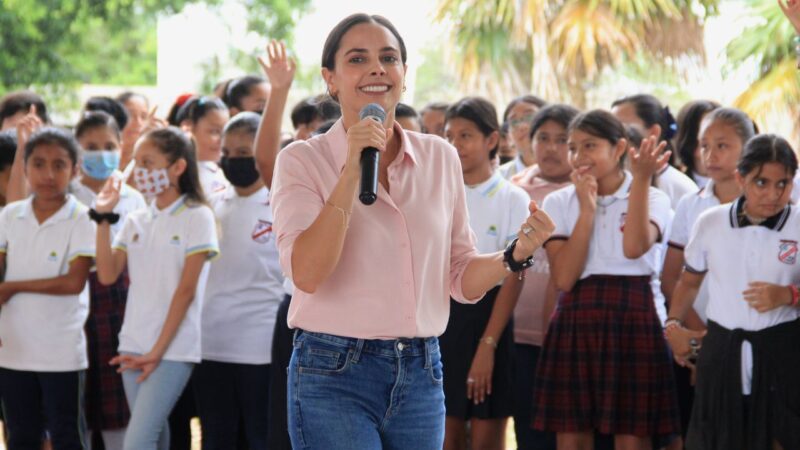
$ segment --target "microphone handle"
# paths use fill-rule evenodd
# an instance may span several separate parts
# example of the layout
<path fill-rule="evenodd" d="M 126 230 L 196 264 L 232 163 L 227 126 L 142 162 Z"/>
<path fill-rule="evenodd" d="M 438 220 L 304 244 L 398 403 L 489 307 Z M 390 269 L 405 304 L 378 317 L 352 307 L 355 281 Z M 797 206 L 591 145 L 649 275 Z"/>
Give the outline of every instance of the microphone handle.
<path fill-rule="evenodd" d="M 361 164 L 361 179 L 359 199 L 363 205 L 372 205 L 377 199 L 378 179 L 379 151 L 373 147 L 367 147 L 362 151 L 360 160 Z"/>

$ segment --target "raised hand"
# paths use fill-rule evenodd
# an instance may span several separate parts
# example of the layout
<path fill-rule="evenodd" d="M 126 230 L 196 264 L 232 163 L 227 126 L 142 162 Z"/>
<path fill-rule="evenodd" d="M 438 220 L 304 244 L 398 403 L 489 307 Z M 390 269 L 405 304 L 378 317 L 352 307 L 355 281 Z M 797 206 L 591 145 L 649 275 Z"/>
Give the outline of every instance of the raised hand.
<path fill-rule="evenodd" d="M 35 105 L 31 105 L 28 112 L 16 125 L 18 145 L 19 148 L 24 148 L 33 133 L 44 125 L 37 113 Z"/>
<path fill-rule="evenodd" d="M 288 89 L 291 85 L 293 81 L 296 69 L 296 65 L 294 59 L 287 56 L 286 48 L 284 43 L 273 39 L 266 47 L 268 59 L 266 60 L 259 56 L 258 61 L 273 88 L 282 89 Z"/>
<path fill-rule="evenodd" d="M 778 0 L 778 3 L 784 14 L 790 22 L 794 28 L 797 33 L 800 34 L 800 0 Z"/>
<path fill-rule="evenodd" d="M 113 212 L 114 207 L 119 203 L 121 186 L 123 181 L 118 176 L 111 176 L 106 181 L 103 187 L 96 197 L 95 210 L 99 213 L 108 213 Z"/>
<path fill-rule="evenodd" d="M 157 109 L 157 105 L 155 105 L 148 114 L 145 120 L 140 136 L 146 133 L 155 129 L 164 128 L 168 126 L 166 120 L 156 117 L 155 114 Z"/>
<path fill-rule="evenodd" d="M 643 178 L 650 179 L 667 164 L 671 153 L 670 151 L 664 152 L 667 144 L 665 140 L 656 145 L 657 137 L 648 137 L 643 140 L 638 151 L 634 148 L 629 148 L 630 168 L 634 178 Z"/>

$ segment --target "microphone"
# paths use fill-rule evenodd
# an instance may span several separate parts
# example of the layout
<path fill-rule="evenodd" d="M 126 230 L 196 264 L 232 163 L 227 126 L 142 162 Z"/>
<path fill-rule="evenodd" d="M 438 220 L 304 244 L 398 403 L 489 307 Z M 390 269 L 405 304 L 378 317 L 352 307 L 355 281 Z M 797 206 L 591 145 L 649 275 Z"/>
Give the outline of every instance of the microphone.
<path fill-rule="evenodd" d="M 362 152 L 360 157 L 361 169 L 361 179 L 359 199 L 363 205 L 371 205 L 377 200 L 378 180 L 378 171 L 380 155 L 378 149 L 373 147 L 366 147 Z M 364 106 L 361 110 L 359 114 L 360 119 L 370 118 L 382 124 L 385 120 L 386 114 L 383 108 L 379 105 L 375 103 L 371 103 Z"/>

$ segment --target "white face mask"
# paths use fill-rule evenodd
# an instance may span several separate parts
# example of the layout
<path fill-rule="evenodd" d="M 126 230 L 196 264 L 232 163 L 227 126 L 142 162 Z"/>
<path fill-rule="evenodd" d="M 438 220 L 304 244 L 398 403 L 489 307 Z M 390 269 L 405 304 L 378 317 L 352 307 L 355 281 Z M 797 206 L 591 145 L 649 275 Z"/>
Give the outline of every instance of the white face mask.
<path fill-rule="evenodd" d="M 170 185 L 167 169 L 165 168 L 150 170 L 138 167 L 134 169 L 134 180 L 138 190 L 147 197 L 151 198 L 155 197 L 166 190 Z"/>

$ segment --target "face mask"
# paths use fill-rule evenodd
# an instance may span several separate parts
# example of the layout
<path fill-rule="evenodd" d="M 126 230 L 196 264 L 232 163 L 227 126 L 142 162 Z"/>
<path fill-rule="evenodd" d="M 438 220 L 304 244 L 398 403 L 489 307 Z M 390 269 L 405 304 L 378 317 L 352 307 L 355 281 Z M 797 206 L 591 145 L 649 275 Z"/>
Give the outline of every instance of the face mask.
<path fill-rule="evenodd" d="M 499 160 L 500 165 L 502 165 L 509 162 L 513 160 L 515 158 L 512 156 L 501 156 L 500 155 Z"/>
<path fill-rule="evenodd" d="M 226 178 L 236 187 L 249 187 L 258 180 L 260 175 L 256 169 L 255 161 L 255 157 L 239 157 L 233 158 L 223 157 L 220 162 L 220 165 Z"/>
<path fill-rule="evenodd" d="M 170 185 L 166 168 L 150 170 L 138 167 L 134 169 L 134 179 L 138 190 L 144 195 L 151 198 L 156 196 L 165 191 Z"/>
<path fill-rule="evenodd" d="M 93 151 L 84 151 L 82 156 L 82 169 L 85 174 L 90 177 L 99 180 L 104 180 L 110 177 L 113 172 L 119 167 L 120 159 L 120 152 L 109 150 L 97 150 Z"/>

